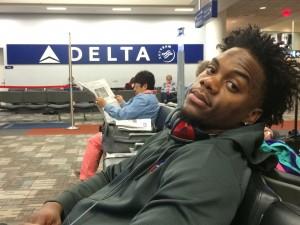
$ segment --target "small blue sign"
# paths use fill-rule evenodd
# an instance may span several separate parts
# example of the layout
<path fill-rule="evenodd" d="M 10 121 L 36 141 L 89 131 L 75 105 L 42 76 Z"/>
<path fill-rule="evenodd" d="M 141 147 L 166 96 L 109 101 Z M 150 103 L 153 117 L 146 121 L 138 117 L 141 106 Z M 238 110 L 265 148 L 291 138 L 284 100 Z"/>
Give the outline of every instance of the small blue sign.
<path fill-rule="evenodd" d="M 72 59 L 72 63 L 75 64 L 177 64 L 177 54 L 178 44 L 167 44 L 139 45 L 141 44 L 133 45 L 123 44 L 125 45 L 71 45 Z M 68 64 L 68 45 L 54 44 L 7 44 L 7 63 L 12 65 L 19 64 L 48 64 L 46 65 L 53 64 L 55 65 L 60 64 Z M 184 44 L 185 52 L 185 63 L 196 63 L 200 60 L 203 60 L 203 44 Z"/>
<path fill-rule="evenodd" d="M 207 21 L 213 17 L 217 17 L 218 13 L 217 0 L 212 0 L 197 11 L 195 18 L 195 27 L 198 28 L 202 27 Z"/>

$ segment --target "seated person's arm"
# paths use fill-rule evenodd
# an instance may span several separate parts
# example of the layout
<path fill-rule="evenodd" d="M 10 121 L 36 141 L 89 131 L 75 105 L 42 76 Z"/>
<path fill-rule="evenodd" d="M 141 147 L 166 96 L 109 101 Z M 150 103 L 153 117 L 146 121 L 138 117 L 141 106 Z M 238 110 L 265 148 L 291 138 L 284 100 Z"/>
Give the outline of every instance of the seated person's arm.
<path fill-rule="evenodd" d="M 96 175 L 86 181 L 81 182 L 67 190 L 61 193 L 57 198 L 48 200 L 40 209 L 32 214 L 28 220 L 28 223 L 25 225 L 31 225 L 35 224 L 44 225 L 54 224 L 60 225 L 62 220 L 64 219 L 76 204 L 80 200 L 93 194 L 100 189 L 110 182 L 126 168 L 127 168 L 131 161 L 133 163 L 135 156 L 126 160 L 123 160 L 121 163 L 113 165 L 107 168 L 107 170 L 96 174 Z"/>
<path fill-rule="evenodd" d="M 62 221 L 71 210 L 75 206 L 77 202 L 84 198 L 89 196 L 95 192 L 100 189 L 108 183 L 108 181 L 103 173 L 99 173 L 86 182 L 82 182 L 63 192 L 55 199 L 48 200 L 40 209 L 32 214 L 28 220 L 29 223 L 24 225 L 38 224 L 41 225 L 60 225 Z"/>
<path fill-rule="evenodd" d="M 110 104 L 106 104 L 104 108 L 105 111 L 112 117 L 116 119 L 134 119 L 138 118 L 141 114 L 141 111 L 137 109 L 142 109 L 147 106 L 147 102 L 145 100 L 142 96 L 135 96 L 133 100 L 128 102 L 121 108 L 115 106 Z"/>
<path fill-rule="evenodd" d="M 117 101 L 120 105 L 121 107 L 126 103 L 124 99 L 121 95 L 116 95 L 115 97 Z"/>

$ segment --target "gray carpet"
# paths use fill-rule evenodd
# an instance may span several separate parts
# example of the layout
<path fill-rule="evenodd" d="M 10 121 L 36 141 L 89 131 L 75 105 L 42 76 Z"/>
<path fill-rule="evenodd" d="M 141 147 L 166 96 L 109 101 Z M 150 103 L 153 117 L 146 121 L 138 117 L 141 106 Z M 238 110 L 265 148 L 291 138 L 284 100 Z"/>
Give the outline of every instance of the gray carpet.
<path fill-rule="evenodd" d="M 79 181 L 73 171 L 79 169 L 87 139 L 91 135 L 59 135 L 37 136 L 24 136 L 24 130 L 20 129 L 2 129 L 0 132 L 0 223 L 5 223 L 9 225 L 20 225 L 36 208 L 40 207 L 45 200 L 55 196 L 63 190 Z M 33 121 L 37 122 L 42 121 L 56 122 L 58 117 L 39 114 L 9 114 L 0 112 L 0 123 Z M 102 122 L 102 115 L 99 113 L 87 114 L 87 118 L 86 122 L 81 115 L 76 115 L 76 124 L 93 124 Z M 64 122 L 68 122 L 69 116 L 67 114 L 62 117 Z"/>

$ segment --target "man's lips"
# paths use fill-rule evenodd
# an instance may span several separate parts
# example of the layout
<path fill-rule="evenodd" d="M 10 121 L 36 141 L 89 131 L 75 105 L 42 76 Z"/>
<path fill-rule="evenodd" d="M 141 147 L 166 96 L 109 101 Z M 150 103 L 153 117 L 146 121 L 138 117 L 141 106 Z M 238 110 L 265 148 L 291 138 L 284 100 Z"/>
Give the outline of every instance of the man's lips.
<path fill-rule="evenodd" d="M 196 104 L 198 102 L 200 103 L 200 102 L 203 102 L 204 104 L 210 107 L 211 106 L 211 102 L 210 100 L 206 94 L 203 93 L 195 90 L 191 90 L 190 94 L 192 94 L 191 98 L 194 99 L 196 101 Z M 200 102 L 199 101 L 200 100 Z M 195 99 L 196 98 L 196 99 Z"/>

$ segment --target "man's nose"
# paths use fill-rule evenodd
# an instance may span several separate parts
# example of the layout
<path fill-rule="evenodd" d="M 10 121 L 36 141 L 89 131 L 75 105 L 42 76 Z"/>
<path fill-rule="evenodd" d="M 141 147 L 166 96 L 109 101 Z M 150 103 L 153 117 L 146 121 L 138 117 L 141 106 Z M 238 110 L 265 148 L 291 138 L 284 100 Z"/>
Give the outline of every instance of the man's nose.
<path fill-rule="evenodd" d="M 211 76 L 209 77 L 204 77 L 200 79 L 200 83 L 201 87 L 202 87 L 208 90 L 210 93 L 215 94 L 219 91 L 220 85 L 220 81 L 217 76 Z"/>

